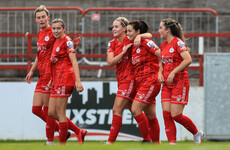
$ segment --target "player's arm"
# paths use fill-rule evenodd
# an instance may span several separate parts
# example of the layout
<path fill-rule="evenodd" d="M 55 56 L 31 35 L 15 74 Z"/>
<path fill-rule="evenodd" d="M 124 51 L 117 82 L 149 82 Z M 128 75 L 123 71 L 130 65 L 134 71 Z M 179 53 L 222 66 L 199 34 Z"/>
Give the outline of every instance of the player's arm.
<path fill-rule="evenodd" d="M 113 66 L 117 64 L 117 63 L 124 55 L 131 46 L 133 44 L 131 43 L 127 45 L 121 53 L 114 57 L 114 53 L 112 52 L 108 52 L 107 55 L 107 62 L 109 66 Z"/>
<path fill-rule="evenodd" d="M 159 49 L 155 51 L 154 55 L 159 56 L 157 57 L 161 57 L 161 50 Z"/>
<path fill-rule="evenodd" d="M 82 92 L 84 90 L 83 86 L 81 82 L 79 68 L 77 61 L 77 59 L 75 53 L 69 53 L 69 57 L 71 61 L 73 68 L 75 76 L 76 88 L 76 89 L 78 92 Z"/>
<path fill-rule="evenodd" d="M 32 77 L 34 72 L 36 69 L 38 65 L 38 61 L 37 56 L 29 72 L 26 77 L 26 82 L 30 84 L 31 82 L 31 77 Z"/>
<path fill-rule="evenodd" d="M 152 34 L 150 33 L 145 33 L 137 35 L 135 39 L 134 40 L 134 45 L 135 47 L 139 47 L 141 44 L 141 39 L 151 39 L 152 38 Z"/>
<path fill-rule="evenodd" d="M 162 62 L 160 62 L 159 70 L 158 75 L 158 80 L 162 85 L 164 83 L 163 70 Z"/>
<path fill-rule="evenodd" d="M 175 74 L 183 70 L 189 66 L 192 62 L 192 60 L 191 56 L 188 51 L 182 51 L 180 54 L 183 59 L 183 60 L 180 64 L 180 65 L 175 68 L 169 75 L 167 79 L 167 83 L 172 83 L 173 81 L 174 76 L 175 78 Z"/>

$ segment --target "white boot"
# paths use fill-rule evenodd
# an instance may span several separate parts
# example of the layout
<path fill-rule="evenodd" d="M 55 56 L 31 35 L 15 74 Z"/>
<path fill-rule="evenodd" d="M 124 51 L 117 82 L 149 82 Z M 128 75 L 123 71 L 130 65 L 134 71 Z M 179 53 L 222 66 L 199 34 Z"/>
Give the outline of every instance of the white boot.
<path fill-rule="evenodd" d="M 194 143 L 197 144 L 201 144 L 203 136 L 204 136 L 204 134 L 202 130 L 199 130 L 197 134 L 194 135 Z"/>

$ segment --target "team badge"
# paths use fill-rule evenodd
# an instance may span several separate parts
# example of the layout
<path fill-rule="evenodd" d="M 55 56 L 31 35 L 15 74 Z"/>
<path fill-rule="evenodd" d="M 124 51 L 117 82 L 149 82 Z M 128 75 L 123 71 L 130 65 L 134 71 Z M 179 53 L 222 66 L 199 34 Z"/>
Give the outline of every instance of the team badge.
<path fill-rule="evenodd" d="M 124 50 L 126 46 L 123 46 L 123 52 Z"/>
<path fill-rule="evenodd" d="M 140 53 L 141 51 L 139 47 L 136 51 L 136 53 Z"/>
<path fill-rule="evenodd" d="M 58 46 L 56 49 L 56 52 L 59 52 L 60 48 Z"/>
<path fill-rule="evenodd" d="M 170 48 L 169 52 L 172 53 L 174 52 L 174 49 L 172 48 Z"/>
<path fill-rule="evenodd" d="M 143 99 L 142 94 L 141 96 L 140 94 L 139 99 Z"/>
<path fill-rule="evenodd" d="M 126 92 L 124 91 L 122 91 L 122 96 L 125 96 L 126 94 Z"/>
<path fill-rule="evenodd" d="M 45 38 L 45 41 L 49 41 L 49 37 L 48 34 Z"/>
<path fill-rule="evenodd" d="M 45 87 L 45 91 L 49 91 L 49 88 L 47 87 Z"/>

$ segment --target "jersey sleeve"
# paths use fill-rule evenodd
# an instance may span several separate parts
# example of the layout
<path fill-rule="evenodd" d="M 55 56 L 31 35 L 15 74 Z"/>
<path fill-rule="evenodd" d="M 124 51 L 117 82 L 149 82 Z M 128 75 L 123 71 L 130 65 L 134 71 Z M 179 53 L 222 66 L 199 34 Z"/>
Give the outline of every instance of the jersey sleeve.
<path fill-rule="evenodd" d="M 181 40 L 179 39 L 176 44 L 176 49 L 178 52 L 179 53 L 184 52 L 182 51 L 187 51 L 187 47 L 185 43 Z"/>
<path fill-rule="evenodd" d="M 153 54 L 160 48 L 155 44 L 155 42 L 151 40 L 144 40 L 143 43 L 144 47 L 145 45 L 146 50 Z"/>
<path fill-rule="evenodd" d="M 67 52 L 67 54 L 71 53 L 75 53 L 74 45 L 72 39 L 68 37 L 65 39 L 67 39 L 65 45 Z"/>
<path fill-rule="evenodd" d="M 109 42 L 108 41 L 107 53 L 114 52 L 115 51 L 114 48 L 114 44 L 113 40 Z"/>

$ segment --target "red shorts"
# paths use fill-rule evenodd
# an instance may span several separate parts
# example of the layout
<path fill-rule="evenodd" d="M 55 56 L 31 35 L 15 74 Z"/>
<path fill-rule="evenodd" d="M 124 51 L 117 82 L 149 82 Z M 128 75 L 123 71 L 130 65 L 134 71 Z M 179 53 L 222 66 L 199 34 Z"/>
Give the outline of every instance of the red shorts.
<path fill-rule="evenodd" d="M 131 82 L 125 82 L 124 84 L 124 82 L 119 85 L 118 84 L 118 88 L 117 95 L 115 96 L 123 98 L 132 102 L 135 96 L 136 92 L 134 86 L 135 86 L 134 84 L 134 80 L 129 81 Z"/>
<path fill-rule="evenodd" d="M 153 83 L 155 84 L 147 82 L 141 85 L 138 89 L 137 93 L 135 97 L 135 100 L 146 104 L 156 104 L 156 97 L 159 93 L 160 92 L 161 84 L 157 84 L 160 82 Z"/>
<path fill-rule="evenodd" d="M 50 75 L 49 77 L 47 76 L 48 77 L 42 76 L 40 76 L 37 83 L 35 90 L 35 92 L 47 93 L 51 93 L 51 89 L 47 86 L 50 80 Z"/>
<path fill-rule="evenodd" d="M 167 86 L 163 85 L 161 95 L 161 101 L 164 102 L 168 101 L 174 104 L 178 104 L 187 105 L 188 101 L 189 91 L 189 86 L 181 84 L 177 84 L 174 88 L 168 88 Z"/>
<path fill-rule="evenodd" d="M 56 87 L 52 88 L 50 97 L 68 97 L 72 94 L 74 87 L 75 86 L 54 86 Z"/>
<path fill-rule="evenodd" d="M 42 92 L 42 78 L 40 76 L 39 78 L 35 88 L 35 92 Z"/>

